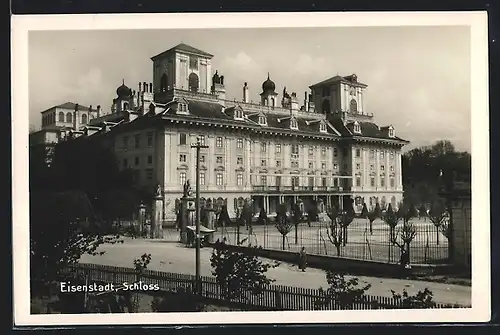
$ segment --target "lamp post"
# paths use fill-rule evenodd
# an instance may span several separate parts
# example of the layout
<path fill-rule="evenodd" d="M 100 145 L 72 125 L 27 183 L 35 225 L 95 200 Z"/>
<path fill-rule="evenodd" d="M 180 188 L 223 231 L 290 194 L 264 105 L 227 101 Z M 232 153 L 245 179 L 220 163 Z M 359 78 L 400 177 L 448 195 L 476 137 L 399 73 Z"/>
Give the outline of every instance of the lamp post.
<path fill-rule="evenodd" d="M 197 141 L 195 145 L 191 145 L 191 149 L 196 149 L 196 193 L 195 208 L 196 234 L 195 238 L 196 246 L 196 270 L 195 274 L 196 282 L 196 293 L 201 294 L 200 269 L 200 208 L 200 176 L 199 172 L 200 168 L 200 149 L 209 147 L 201 143 L 200 138 L 197 138 Z"/>

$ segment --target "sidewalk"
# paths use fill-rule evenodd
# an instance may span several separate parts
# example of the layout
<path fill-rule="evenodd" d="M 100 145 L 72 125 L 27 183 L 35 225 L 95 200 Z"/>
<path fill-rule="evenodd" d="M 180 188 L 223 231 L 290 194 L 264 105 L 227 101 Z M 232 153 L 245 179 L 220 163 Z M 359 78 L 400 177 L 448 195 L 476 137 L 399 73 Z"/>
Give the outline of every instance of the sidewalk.
<path fill-rule="evenodd" d="M 91 263 L 114 266 L 133 267 L 133 260 L 145 253 L 151 253 L 151 262 L 148 269 L 176 273 L 195 274 L 195 249 L 184 247 L 177 243 L 160 240 L 138 240 L 126 239 L 123 244 L 103 245 L 100 250 L 106 251 L 104 255 L 98 256 L 85 255 L 81 259 L 81 263 Z M 391 289 L 400 294 L 405 288 L 410 295 L 426 288 L 432 290 L 435 302 L 445 304 L 458 304 L 467 306 L 471 304 L 471 287 L 439 283 L 410 280 L 358 276 L 361 285 L 369 283 L 373 285 L 367 293 L 371 295 L 391 297 Z M 324 271 L 310 268 L 302 273 L 295 265 L 281 263 L 280 267 L 268 270 L 268 277 L 276 280 L 273 284 L 316 289 L 327 286 L 326 278 Z M 201 248 L 201 259 L 200 271 L 202 276 L 211 276 L 210 256 L 213 249 L 207 248 Z"/>

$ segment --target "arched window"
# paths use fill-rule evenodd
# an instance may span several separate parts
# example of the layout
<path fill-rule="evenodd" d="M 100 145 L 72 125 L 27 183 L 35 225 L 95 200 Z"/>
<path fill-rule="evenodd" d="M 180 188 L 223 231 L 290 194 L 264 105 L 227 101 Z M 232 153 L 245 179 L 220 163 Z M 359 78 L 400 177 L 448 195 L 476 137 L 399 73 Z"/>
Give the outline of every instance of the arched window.
<path fill-rule="evenodd" d="M 381 200 L 381 201 L 380 205 L 381 209 L 386 209 L 386 198 L 384 195 Z"/>
<path fill-rule="evenodd" d="M 191 73 L 188 78 L 188 80 L 189 90 L 193 92 L 198 92 L 199 88 L 199 77 L 195 73 Z"/>
<path fill-rule="evenodd" d="M 68 112 L 66 115 L 66 121 L 67 123 L 71 123 L 73 120 L 72 121 L 72 116 L 71 112 Z"/>
<path fill-rule="evenodd" d="M 65 119 L 64 114 L 63 112 L 59 112 L 58 117 L 58 121 L 60 122 L 64 122 Z"/>
<path fill-rule="evenodd" d="M 123 105 L 123 109 L 126 110 L 130 109 L 129 108 L 129 105 L 126 101 Z"/>
<path fill-rule="evenodd" d="M 357 101 L 355 99 L 351 99 L 350 104 L 350 109 L 351 113 L 357 113 L 358 111 L 357 105 Z"/>
<path fill-rule="evenodd" d="M 391 205 L 393 208 L 394 210 L 396 207 L 396 200 L 395 196 L 392 196 L 391 199 Z"/>
<path fill-rule="evenodd" d="M 331 112 L 330 101 L 327 99 L 325 99 L 322 103 L 322 113 L 327 114 L 329 114 Z"/>
<path fill-rule="evenodd" d="M 273 108 L 275 105 L 275 101 L 274 97 L 271 97 L 271 102 L 270 104 Z"/>
<path fill-rule="evenodd" d="M 81 119 L 81 123 L 83 124 L 87 124 L 87 116 L 86 114 L 82 114 Z"/>
<path fill-rule="evenodd" d="M 160 83 L 160 92 L 165 92 L 167 90 L 168 82 L 168 77 L 166 73 L 164 73 L 161 78 Z"/>

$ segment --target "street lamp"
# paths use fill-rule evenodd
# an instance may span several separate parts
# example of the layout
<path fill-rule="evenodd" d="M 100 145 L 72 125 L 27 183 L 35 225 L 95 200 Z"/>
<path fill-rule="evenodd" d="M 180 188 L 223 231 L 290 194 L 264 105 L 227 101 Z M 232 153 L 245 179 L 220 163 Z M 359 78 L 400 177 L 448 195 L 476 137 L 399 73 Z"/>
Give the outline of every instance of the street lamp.
<path fill-rule="evenodd" d="M 199 136 L 195 145 L 191 145 L 191 149 L 196 149 L 196 195 L 195 206 L 196 212 L 195 216 L 196 226 L 196 234 L 195 238 L 196 246 L 196 270 L 195 274 L 196 282 L 196 290 L 199 295 L 201 292 L 200 269 L 200 206 L 200 173 L 199 175 L 200 167 L 200 150 L 203 148 L 208 148 L 208 146 L 202 144 Z"/>

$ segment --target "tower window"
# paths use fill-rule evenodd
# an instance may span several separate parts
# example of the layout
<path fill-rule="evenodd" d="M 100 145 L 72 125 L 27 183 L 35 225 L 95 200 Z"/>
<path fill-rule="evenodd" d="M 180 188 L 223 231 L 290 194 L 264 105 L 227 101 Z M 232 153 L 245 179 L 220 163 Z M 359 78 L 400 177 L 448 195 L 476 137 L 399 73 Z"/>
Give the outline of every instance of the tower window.
<path fill-rule="evenodd" d="M 198 58 L 196 57 L 191 56 L 189 59 L 189 68 L 193 70 L 197 70 L 198 68 Z"/>
<path fill-rule="evenodd" d="M 350 104 L 350 109 L 351 113 L 357 113 L 358 111 L 358 105 L 356 100 L 355 99 L 351 99 Z"/>
<path fill-rule="evenodd" d="M 236 119 L 243 119 L 243 111 L 241 110 L 235 110 L 235 114 L 234 115 Z"/>
<path fill-rule="evenodd" d="M 266 125 L 267 123 L 266 117 L 262 116 L 259 116 L 259 121 L 258 121 L 260 125 Z"/>
<path fill-rule="evenodd" d="M 216 147 L 221 148 L 223 147 L 223 138 L 221 137 L 217 137 L 216 140 Z"/>
<path fill-rule="evenodd" d="M 197 74 L 193 73 L 191 73 L 188 78 L 189 90 L 193 92 L 198 92 L 199 88 L 199 78 Z"/>
<path fill-rule="evenodd" d="M 81 123 L 83 124 L 87 124 L 87 116 L 86 114 L 82 114 L 81 119 Z"/>
<path fill-rule="evenodd" d="M 394 137 L 395 136 L 395 132 L 393 128 L 391 128 L 393 127 L 389 128 L 389 137 Z"/>
<path fill-rule="evenodd" d="M 360 134 L 361 132 L 361 125 L 360 127 L 359 123 L 355 122 L 354 125 L 354 133 L 356 133 Z"/>
<path fill-rule="evenodd" d="M 291 129 L 296 129 L 294 130 L 298 129 L 298 127 L 297 120 L 295 119 L 291 119 L 290 126 Z"/>
<path fill-rule="evenodd" d="M 59 122 L 63 122 L 65 121 L 64 118 L 64 113 L 62 112 L 60 112 L 58 116 L 58 120 Z"/>
<path fill-rule="evenodd" d="M 166 73 L 164 73 L 161 78 L 160 83 L 160 92 L 165 92 L 167 89 L 168 81 L 168 77 Z"/>
<path fill-rule="evenodd" d="M 238 138 L 237 141 L 237 147 L 238 149 L 242 149 L 243 147 L 243 140 L 242 138 Z"/>
<path fill-rule="evenodd" d="M 329 114 L 331 112 L 330 101 L 327 99 L 325 99 L 322 103 L 322 107 L 321 109 L 324 115 L 325 114 Z"/>

